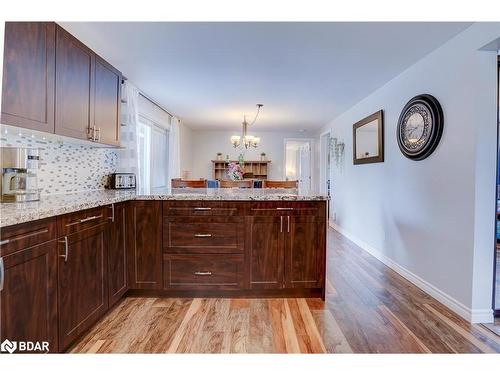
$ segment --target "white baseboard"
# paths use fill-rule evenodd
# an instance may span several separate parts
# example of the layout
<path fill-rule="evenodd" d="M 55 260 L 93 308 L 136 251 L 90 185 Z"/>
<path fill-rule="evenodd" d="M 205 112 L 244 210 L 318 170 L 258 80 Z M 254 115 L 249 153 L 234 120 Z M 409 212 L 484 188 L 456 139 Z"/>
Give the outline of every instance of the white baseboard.
<path fill-rule="evenodd" d="M 366 243 L 339 226 L 334 222 L 330 220 L 328 225 L 346 237 L 358 246 L 376 258 L 390 268 L 428 294 L 459 315 L 463 318 L 472 323 L 490 323 L 494 322 L 493 309 L 471 309 L 438 288 L 397 263 Z"/>

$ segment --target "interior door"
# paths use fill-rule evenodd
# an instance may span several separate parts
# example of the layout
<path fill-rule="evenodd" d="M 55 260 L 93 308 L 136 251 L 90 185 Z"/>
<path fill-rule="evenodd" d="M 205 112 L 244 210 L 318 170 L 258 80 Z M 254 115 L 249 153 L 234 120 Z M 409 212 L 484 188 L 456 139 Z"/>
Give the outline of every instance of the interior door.
<path fill-rule="evenodd" d="M 282 216 L 252 216 L 250 231 L 251 235 L 250 242 L 249 260 L 250 278 L 249 282 L 251 289 L 279 289 L 283 287 L 283 245 L 284 225 Z"/>
<path fill-rule="evenodd" d="M 302 193 L 306 194 L 309 192 L 311 183 L 311 150 L 310 143 L 308 142 L 300 146 L 298 150 L 299 168 L 299 189 Z"/>
<path fill-rule="evenodd" d="M 65 240 L 60 240 L 58 248 L 59 256 L 58 298 L 59 308 L 59 342 L 61 351 L 65 349 L 83 332 L 90 327 L 106 312 L 108 305 L 108 292 L 106 275 L 107 263 L 105 256 L 105 236 L 106 224 L 102 224 L 67 236 L 67 252 Z"/>
<path fill-rule="evenodd" d="M 55 52 L 55 23 L 43 22 L 5 22 L 5 36 L 2 91 L 2 106 L 1 123 L 46 132 L 54 133 L 54 96 Z"/>

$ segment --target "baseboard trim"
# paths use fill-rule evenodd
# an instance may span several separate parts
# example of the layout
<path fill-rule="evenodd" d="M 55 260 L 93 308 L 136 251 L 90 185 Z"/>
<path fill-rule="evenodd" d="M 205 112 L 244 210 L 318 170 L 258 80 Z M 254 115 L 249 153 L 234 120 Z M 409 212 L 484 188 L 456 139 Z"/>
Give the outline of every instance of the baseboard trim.
<path fill-rule="evenodd" d="M 379 251 L 358 238 L 338 225 L 334 222 L 330 220 L 328 225 L 346 237 L 357 245 L 416 286 L 471 323 L 490 323 L 494 322 L 493 309 L 470 309 L 462 303 L 420 277 L 386 256 Z"/>

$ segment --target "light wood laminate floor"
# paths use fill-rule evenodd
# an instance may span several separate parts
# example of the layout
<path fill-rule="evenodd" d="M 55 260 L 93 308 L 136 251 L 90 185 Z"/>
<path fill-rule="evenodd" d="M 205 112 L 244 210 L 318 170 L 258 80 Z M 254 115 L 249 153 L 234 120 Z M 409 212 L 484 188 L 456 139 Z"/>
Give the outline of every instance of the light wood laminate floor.
<path fill-rule="evenodd" d="M 328 230 L 328 285 L 326 302 L 316 299 L 215 299 L 125 298 L 70 350 L 74 353 L 305 353 L 489 353 L 500 352 L 500 338 L 481 325 L 471 325 L 335 231 Z"/>

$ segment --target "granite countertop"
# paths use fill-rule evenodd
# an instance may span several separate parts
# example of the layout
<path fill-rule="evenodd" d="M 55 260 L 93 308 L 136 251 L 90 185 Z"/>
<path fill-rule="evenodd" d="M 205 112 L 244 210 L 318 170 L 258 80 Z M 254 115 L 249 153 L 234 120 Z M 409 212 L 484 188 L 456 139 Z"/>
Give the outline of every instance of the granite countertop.
<path fill-rule="evenodd" d="M 131 200 L 209 200 L 232 201 L 309 201 L 328 200 L 326 196 L 311 193 L 301 194 L 297 189 L 198 189 L 185 188 L 181 189 L 165 189 L 146 191 L 114 190 L 98 190 L 86 192 L 61 194 L 42 196 L 40 201 L 21 203 L 0 203 L 0 227 L 4 227 L 91 208 Z"/>

